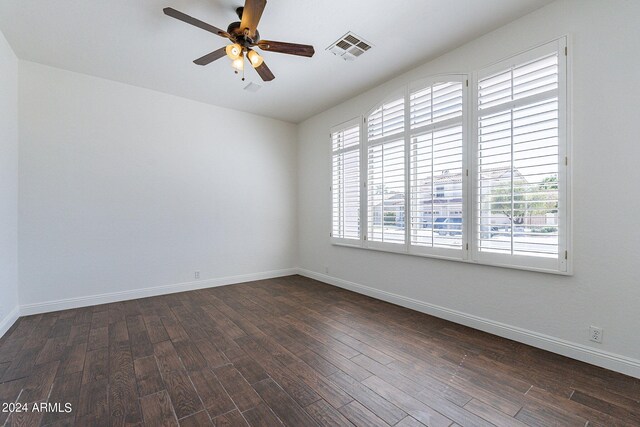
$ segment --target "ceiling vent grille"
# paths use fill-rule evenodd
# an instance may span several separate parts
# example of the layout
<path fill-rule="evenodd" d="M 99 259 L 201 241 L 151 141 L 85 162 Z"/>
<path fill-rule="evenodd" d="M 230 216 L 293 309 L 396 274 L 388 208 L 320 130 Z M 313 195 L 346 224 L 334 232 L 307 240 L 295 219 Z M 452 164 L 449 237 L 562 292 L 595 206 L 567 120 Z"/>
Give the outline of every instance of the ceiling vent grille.
<path fill-rule="evenodd" d="M 335 42 L 325 49 L 346 61 L 354 60 L 370 49 L 372 45 L 350 31 Z"/>
<path fill-rule="evenodd" d="M 251 82 L 245 86 L 244 89 L 244 90 L 255 93 L 256 92 L 261 89 L 262 86 L 252 82 Z"/>

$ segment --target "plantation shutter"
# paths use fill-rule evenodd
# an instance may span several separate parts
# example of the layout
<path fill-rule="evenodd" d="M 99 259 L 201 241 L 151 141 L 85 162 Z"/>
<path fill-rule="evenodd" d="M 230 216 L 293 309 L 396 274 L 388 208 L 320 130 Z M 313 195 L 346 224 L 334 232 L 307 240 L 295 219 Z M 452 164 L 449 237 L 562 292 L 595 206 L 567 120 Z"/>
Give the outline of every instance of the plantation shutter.
<path fill-rule="evenodd" d="M 368 242 L 375 242 L 397 244 L 405 244 L 405 140 L 404 136 L 405 118 L 405 100 L 403 96 L 379 107 L 368 116 L 367 121 L 368 146 L 367 151 L 367 182 Z"/>
<path fill-rule="evenodd" d="M 415 129 L 425 125 L 441 122 L 449 119 L 453 119 L 457 118 L 461 120 L 463 111 L 463 91 L 461 82 L 447 82 L 431 85 L 411 93 L 410 96 L 410 116 L 411 128 Z"/>
<path fill-rule="evenodd" d="M 369 116 L 367 121 L 368 141 L 373 141 L 381 138 L 400 133 L 404 131 L 404 97 L 394 101 L 384 104 L 372 112 Z"/>
<path fill-rule="evenodd" d="M 477 213 L 477 249 L 480 254 L 500 254 L 513 256 L 559 260 L 560 196 L 560 118 L 561 106 L 560 51 L 557 46 L 545 49 L 539 49 L 525 58 L 512 60 L 510 64 L 478 79 L 477 118 Z"/>
<path fill-rule="evenodd" d="M 463 242 L 463 182 L 466 178 L 463 169 L 463 82 L 444 82 L 433 84 L 410 93 L 410 120 L 411 126 L 410 147 L 410 175 L 411 225 L 410 242 L 412 246 L 454 249 L 461 250 Z"/>
<path fill-rule="evenodd" d="M 360 120 L 348 124 L 345 128 L 332 132 L 331 136 L 332 142 L 332 236 L 335 239 L 343 239 L 360 240 L 360 226 Z"/>

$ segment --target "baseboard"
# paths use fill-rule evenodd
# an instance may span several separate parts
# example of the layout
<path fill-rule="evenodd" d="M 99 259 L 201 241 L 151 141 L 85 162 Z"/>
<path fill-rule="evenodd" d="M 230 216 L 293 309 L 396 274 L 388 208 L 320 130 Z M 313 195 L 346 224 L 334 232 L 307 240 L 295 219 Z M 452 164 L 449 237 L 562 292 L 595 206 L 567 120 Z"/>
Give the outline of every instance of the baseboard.
<path fill-rule="evenodd" d="M 491 320 L 406 297 L 312 271 L 299 268 L 298 274 L 310 278 L 408 308 L 480 330 L 568 357 L 628 375 L 640 379 L 640 360 L 596 349 L 573 342 Z"/>
<path fill-rule="evenodd" d="M 69 309 L 102 304 L 147 297 L 227 285 L 286 276 L 290 275 L 297 274 L 297 268 L 285 269 L 210 279 L 137 289 L 133 290 L 109 293 L 58 300 L 26 304 L 20 306 L 20 315 L 23 316 Z"/>
<path fill-rule="evenodd" d="M 17 305 L 12 311 L 7 314 L 4 318 L 0 320 L 0 338 L 2 338 L 6 332 L 7 332 L 20 316 L 20 310 Z"/>

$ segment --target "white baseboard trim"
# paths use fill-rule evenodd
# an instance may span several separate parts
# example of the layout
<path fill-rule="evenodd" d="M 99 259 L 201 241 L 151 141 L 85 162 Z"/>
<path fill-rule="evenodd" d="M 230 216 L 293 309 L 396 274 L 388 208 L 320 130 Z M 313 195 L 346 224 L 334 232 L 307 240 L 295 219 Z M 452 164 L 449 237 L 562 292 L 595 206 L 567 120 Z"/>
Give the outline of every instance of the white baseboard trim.
<path fill-rule="evenodd" d="M 601 367 L 625 374 L 640 379 L 640 360 L 596 349 L 573 342 L 517 327 L 428 303 L 356 283 L 308 270 L 299 268 L 297 273 L 303 276 L 395 304 L 447 320 L 542 349 Z"/>
<path fill-rule="evenodd" d="M 17 305 L 12 311 L 7 314 L 4 318 L 0 320 L 0 339 L 7 332 L 20 316 L 20 309 Z"/>
<path fill-rule="evenodd" d="M 297 274 L 297 268 L 277 270 L 202 280 L 175 284 L 151 287 L 118 292 L 100 294 L 59 300 L 25 304 L 20 306 L 20 316 L 30 315 L 76 308 L 148 297 L 206 288 L 215 287 L 246 282 L 280 277 Z"/>

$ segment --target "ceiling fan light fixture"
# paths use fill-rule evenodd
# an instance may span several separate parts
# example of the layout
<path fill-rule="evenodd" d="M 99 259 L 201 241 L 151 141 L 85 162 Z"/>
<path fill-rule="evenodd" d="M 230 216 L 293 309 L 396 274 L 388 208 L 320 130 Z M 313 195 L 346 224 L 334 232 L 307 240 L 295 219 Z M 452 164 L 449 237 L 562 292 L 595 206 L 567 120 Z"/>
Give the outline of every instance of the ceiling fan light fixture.
<path fill-rule="evenodd" d="M 242 48 L 239 44 L 235 43 L 234 44 L 228 45 L 226 48 L 226 53 L 229 58 L 235 61 L 235 60 L 239 59 L 242 55 Z"/>
<path fill-rule="evenodd" d="M 232 67 L 237 71 L 235 72 L 240 72 L 244 70 L 244 58 L 242 55 L 238 58 L 233 60 L 232 65 Z"/>
<path fill-rule="evenodd" d="M 256 68 L 260 66 L 264 61 L 263 57 L 256 52 L 252 50 L 248 52 L 247 57 L 253 67 Z"/>

